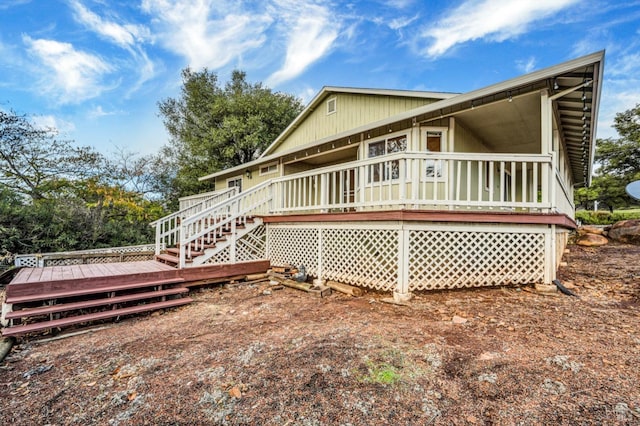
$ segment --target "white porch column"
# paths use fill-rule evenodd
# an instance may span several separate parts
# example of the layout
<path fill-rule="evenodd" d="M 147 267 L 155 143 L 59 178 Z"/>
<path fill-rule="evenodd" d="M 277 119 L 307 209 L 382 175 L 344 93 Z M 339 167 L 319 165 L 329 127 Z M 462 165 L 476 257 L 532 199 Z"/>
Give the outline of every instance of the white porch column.
<path fill-rule="evenodd" d="M 541 154 L 547 155 L 553 152 L 553 119 L 552 102 L 549 98 L 548 90 L 541 90 Z M 549 205 L 554 201 L 550 198 L 552 191 L 552 186 L 554 184 L 552 177 L 553 163 L 550 168 L 546 166 L 542 168 L 542 179 L 541 183 L 542 195 L 542 203 Z"/>

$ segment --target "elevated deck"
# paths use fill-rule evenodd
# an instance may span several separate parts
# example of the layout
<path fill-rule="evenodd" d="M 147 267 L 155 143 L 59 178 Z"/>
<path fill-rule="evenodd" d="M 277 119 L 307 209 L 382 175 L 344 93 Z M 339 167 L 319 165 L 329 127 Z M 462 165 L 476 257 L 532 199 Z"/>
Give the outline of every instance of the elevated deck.
<path fill-rule="evenodd" d="M 246 275 L 264 272 L 269 268 L 269 260 L 210 265 L 185 269 L 177 269 L 156 261 L 145 261 L 124 263 L 74 265 L 21 269 L 6 288 L 5 301 L 2 308 L 2 323 L 6 327 L 1 331 L 4 336 L 19 335 L 72 325 L 85 323 L 187 304 L 192 300 L 186 296 L 189 288 L 206 284 L 244 278 Z"/>

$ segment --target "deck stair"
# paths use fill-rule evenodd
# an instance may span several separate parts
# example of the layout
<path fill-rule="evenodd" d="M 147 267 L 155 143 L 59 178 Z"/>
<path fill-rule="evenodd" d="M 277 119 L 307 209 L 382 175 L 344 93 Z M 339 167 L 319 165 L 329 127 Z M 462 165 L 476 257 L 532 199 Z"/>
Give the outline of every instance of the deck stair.
<path fill-rule="evenodd" d="M 156 227 L 156 260 L 179 269 L 204 265 L 217 258 L 219 263 L 221 257 L 225 259 L 222 263 L 233 263 L 237 262 L 236 251 L 238 241 L 262 225 L 264 221 L 258 216 L 266 214 L 270 211 L 273 197 L 271 182 L 266 181 L 242 193 L 231 193 L 214 204 L 202 206 L 196 210 L 182 210 L 155 221 L 151 225 Z M 169 247 L 162 252 L 162 246 Z M 223 254 L 226 249 L 228 253 Z"/>
<path fill-rule="evenodd" d="M 4 313 L 3 320 L 9 324 L 2 331 L 2 336 L 14 336 L 54 329 L 145 312 L 176 307 L 190 303 L 192 299 L 184 296 L 190 291 L 184 284 L 185 279 L 178 277 L 164 279 L 137 277 L 116 277 L 109 280 L 93 282 L 85 280 L 76 282 L 71 286 L 61 281 L 52 281 L 48 283 L 37 283 L 38 292 L 30 291 L 31 283 L 24 284 L 8 289 L 5 304 L 11 306 L 10 310 Z"/>

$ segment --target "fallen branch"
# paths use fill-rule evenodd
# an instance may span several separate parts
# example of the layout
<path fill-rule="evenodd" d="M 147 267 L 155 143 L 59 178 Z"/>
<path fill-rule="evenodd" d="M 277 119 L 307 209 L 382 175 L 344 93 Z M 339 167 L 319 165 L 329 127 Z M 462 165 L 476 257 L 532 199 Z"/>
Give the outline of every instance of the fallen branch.
<path fill-rule="evenodd" d="M 327 281 L 326 285 L 330 288 L 336 291 L 356 297 L 361 297 L 365 292 L 360 288 L 343 283 L 338 282 L 334 281 Z"/>

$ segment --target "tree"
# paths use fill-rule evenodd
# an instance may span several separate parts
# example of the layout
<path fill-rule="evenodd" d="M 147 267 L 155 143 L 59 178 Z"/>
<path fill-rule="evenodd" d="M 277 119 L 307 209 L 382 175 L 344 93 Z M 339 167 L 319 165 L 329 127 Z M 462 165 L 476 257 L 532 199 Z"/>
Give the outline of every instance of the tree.
<path fill-rule="evenodd" d="M 35 200 L 45 198 L 49 193 L 59 191 L 72 179 L 80 177 L 87 177 L 93 174 L 102 160 L 102 156 L 89 147 L 75 147 L 68 141 L 56 139 L 57 130 L 49 128 L 39 128 L 35 126 L 23 115 L 18 115 L 13 111 L 7 112 L 0 110 L 0 184 L 4 187 Z"/>
<path fill-rule="evenodd" d="M 576 191 L 576 204 L 586 205 L 596 201 L 607 206 L 611 211 L 615 208 L 631 205 L 633 201 L 625 192 L 626 185 L 632 181 L 640 179 L 640 103 L 634 108 L 615 115 L 614 126 L 620 138 L 597 139 L 595 161 L 598 167 L 590 188 Z"/>
<path fill-rule="evenodd" d="M 120 153 L 121 158 L 108 159 L 88 147 L 77 148 L 69 141 L 58 141 L 56 129 L 40 129 L 30 123 L 28 119 L 13 112 L 0 112 L 0 257 L 16 253 L 54 252 L 147 243 L 153 241 L 153 231 L 147 224 L 163 215 L 164 210 L 159 202 L 147 199 L 143 196 L 154 188 L 151 177 L 155 158 L 139 157 L 124 152 Z"/>
<path fill-rule="evenodd" d="M 197 181 L 198 177 L 256 159 L 302 110 L 301 101 L 291 95 L 275 92 L 259 83 L 248 83 L 245 72 L 234 70 L 231 79 L 224 87 L 220 87 L 217 75 L 206 68 L 197 73 L 187 68 L 182 71 L 183 86 L 179 98 L 169 98 L 159 102 L 159 110 L 166 128 L 171 137 L 170 145 L 163 148 L 162 154 L 174 167 L 175 175 L 166 177 L 175 193 L 175 197 L 183 196 L 210 189 L 209 183 Z"/>

